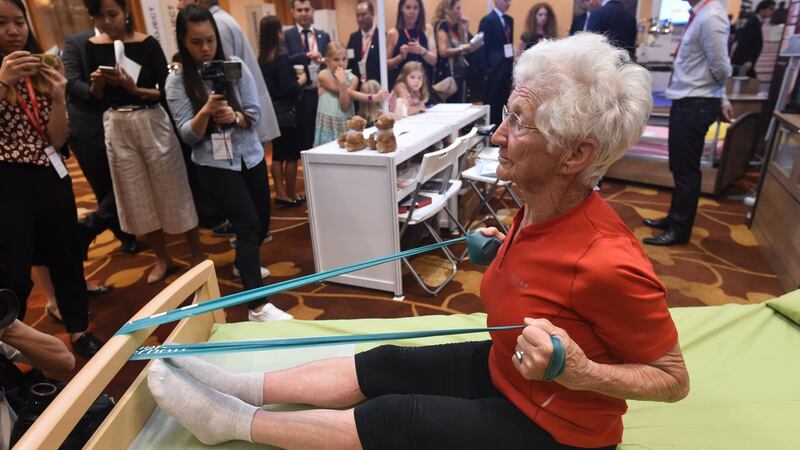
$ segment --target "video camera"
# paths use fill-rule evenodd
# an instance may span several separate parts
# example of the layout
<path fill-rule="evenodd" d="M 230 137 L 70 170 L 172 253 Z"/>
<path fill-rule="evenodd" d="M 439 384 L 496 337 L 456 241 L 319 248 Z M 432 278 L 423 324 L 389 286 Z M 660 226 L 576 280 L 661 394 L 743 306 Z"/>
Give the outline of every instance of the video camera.
<path fill-rule="evenodd" d="M 0 289 L 0 330 L 1 330 L 12 324 L 18 316 L 20 304 L 15 293 L 8 289 Z"/>
<path fill-rule="evenodd" d="M 211 81 L 213 86 L 213 91 L 218 94 L 226 95 L 226 83 L 238 81 L 242 78 L 242 70 L 240 62 L 232 61 L 215 60 L 203 63 L 200 73 L 202 80 Z"/>

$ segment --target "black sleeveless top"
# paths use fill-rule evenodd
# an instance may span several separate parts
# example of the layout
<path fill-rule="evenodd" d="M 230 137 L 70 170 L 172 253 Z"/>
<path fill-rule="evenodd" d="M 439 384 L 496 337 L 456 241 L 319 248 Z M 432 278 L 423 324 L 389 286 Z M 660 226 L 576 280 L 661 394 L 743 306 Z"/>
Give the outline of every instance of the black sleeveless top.
<path fill-rule="evenodd" d="M 429 50 L 427 35 L 423 32 L 419 32 L 415 29 L 398 29 L 398 40 L 390 56 L 392 58 L 400 54 L 401 45 L 405 45 L 412 41 L 416 40 L 424 47 Z M 394 86 L 395 82 L 399 75 L 403 67 L 407 62 L 414 61 L 421 62 L 424 68 L 426 77 L 429 85 L 433 82 L 433 67 L 425 62 L 422 55 L 408 53 L 405 59 L 400 62 L 389 74 L 389 85 Z"/>

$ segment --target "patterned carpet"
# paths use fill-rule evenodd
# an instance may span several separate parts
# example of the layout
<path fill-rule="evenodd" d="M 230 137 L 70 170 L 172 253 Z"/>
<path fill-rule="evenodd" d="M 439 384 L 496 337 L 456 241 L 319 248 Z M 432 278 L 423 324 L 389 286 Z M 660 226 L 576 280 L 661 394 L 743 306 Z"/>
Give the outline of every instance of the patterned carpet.
<path fill-rule="evenodd" d="M 669 289 L 668 302 L 670 306 L 694 306 L 760 302 L 782 293 L 782 289 L 746 224 L 747 208 L 740 202 L 727 199 L 726 195 L 746 192 L 754 182 L 752 178 L 746 178 L 718 199 L 702 198 L 690 245 L 667 248 L 644 246 L 657 273 Z M 316 284 L 273 297 L 271 301 L 299 319 L 385 318 L 437 314 L 482 312 L 479 293 L 482 268 L 464 262 L 453 282 L 437 297 L 427 296 L 407 274 L 404 281 L 406 301 L 394 302 L 391 294 L 333 284 Z M 100 338 L 107 339 L 144 304 L 163 288 L 166 284 L 147 285 L 146 276 L 155 259 L 152 250 L 146 249 L 136 255 L 121 254 L 118 240 L 107 230 L 92 245 L 85 267 L 87 278 L 113 286 L 113 292 L 91 298 L 92 329 Z M 273 241 L 262 246 L 262 263 L 273 273 L 266 281 L 272 283 L 315 272 L 308 223 L 305 207 L 273 209 L 272 229 Z M 600 191 L 639 238 L 650 235 L 653 231 L 642 224 L 640 219 L 661 217 L 669 205 L 670 191 L 606 180 Z M 232 274 L 233 251 L 227 238 L 214 237 L 209 230 L 202 230 L 201 235 L 208 257 L 215 262 L 223 295 L 239 291 L 242 285 Z M 40 291 L 35 290 L 30 300 L 27 321 L 39 329 L 66 339 L 63 327 L 44 313 L 45 298 Z M 80 214 L 92 210 L 97 205 L 87 183 L 74 160 L 69 163 Z M 441 256 L 430 254 L 415 259 L 414 263 L 431 282 L 447 275 Z M 120 395 L 142 367 L 141 363 L 129 363 L 108 389 L 109 394 Z M 168 277 L 167 282 L 174 280 L 188 265 L 188 246 L 179 239 L 170 239 L 169 250 L 182 270 Z M 245 306 L 238 306 L 228 310 L 228 322 L 246 320 Z M 500 206 L 503 220 L 509 222 L 515 211 Z M 168 335 L 170 326 L 159 328 L 154 343 Z"/>

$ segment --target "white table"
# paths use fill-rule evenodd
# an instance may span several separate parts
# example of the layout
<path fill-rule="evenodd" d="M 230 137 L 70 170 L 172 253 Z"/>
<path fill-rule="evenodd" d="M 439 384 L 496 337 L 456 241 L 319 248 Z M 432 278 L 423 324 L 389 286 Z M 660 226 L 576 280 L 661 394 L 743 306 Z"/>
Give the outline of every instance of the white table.
<path fill-rule="evenodd" d="M 423 113 L 398 121 L 393 128 L 399 145 L 396 152 L 380 154 L 372 149 L 349 153 L 333 142 L 302 152 L 303 168 L 308 204 L 312 244 L 316 271 L 328 270 L 401 251 L 397 216 L 397 205 L 403 194 L 397 187 L 396 166 L 446 138 L 457 136 L 458 130 L 476 121 L 485 120 L 488 124 L 489 106 L 471 106 L 459 112 Z M 401 263 L 397 261 L 330 279 L 334 282 L 392 292 L 396 299 L 402 299 Z"/>

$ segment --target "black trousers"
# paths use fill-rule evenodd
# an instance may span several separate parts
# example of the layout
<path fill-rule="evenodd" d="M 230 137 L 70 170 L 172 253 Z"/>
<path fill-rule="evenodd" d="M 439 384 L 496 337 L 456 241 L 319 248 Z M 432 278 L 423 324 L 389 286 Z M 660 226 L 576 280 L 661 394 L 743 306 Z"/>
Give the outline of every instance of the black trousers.
<path fill-rule="evenodd" d="M 87 180 L 95 195 L 98 205 L 90 219 L 93 230 L 96 234 L 110 228 L 116 237 L 121 240 L 134 238 L 121 230 L 119 222 L 106 150 L 104 134 L 102 132 L 93 138 L 88 140 L 71 139 L 69 143 Z"/>
<path fill-rule="evenodd" d="M 419 347 L 382 346 L 356 355 L 355 360 L 359 387 L 368 400 L 354 408 L 354 414 L 358 435 L 364 449 L 477 449 L 569 449 L 574 448 L 561 444 L 518 409 L 495 388 L 491 380 L 488 367 L 488 356 L 492 341 L 475 342 Z"/>
<path fill-rule="evenodd" d="M 484 95 L 484 104 L 490 105 L 490 118 L 491 122 L 499 127 L 502 120 L 502 109 L 506 104 L 510 95 L 511 87 L 512 67 L 510 62 L 504 62 L 499 66 L 497 70 L 488 74 L 486 79 Z"/>
<path fill-rule="evenodd" d="M 694 222 L 701 189 L 702 176 L 700 168 L 701 157 L 705 143 L 705 135 L 720 113 L 721 102 L 720 98 L 686 98 L 673 101 L 670 109 L 668 147 L 669 153 L 669 168 L 673 175 L 675 186 L 672 195 L 668 218 L 673 229 L 682 237 L 689 237 Z"/>
<path fill-rule="evenodd" d="M 313 148 L 316 120 L 317 109 L 319 97 L 318 96 L 317 88 L 312 89 L 304 89 L 297 110 L 297 139 L 300 151 L 307 150 Z"/>
<path fill-rule="evenodd" d="M 269 231 L 271 210 L 269 185 L 266 162 L 262 160 L 259 164 L 250 169 L 246 168 L 242 160 L 242 172 L 197 165 L 198 179 L 231 223 L 236 237 L 235 264 L 240 273 L 244 289 L 248 290 L 263 286 L 260 270 L 260 246 Z M 266 300 L 257 300 L 247 304 L 251 309 L 264 304 Z"/>
<path fill-rule="evenodd" d="M 60 179 L 53 168 L 23 164 L 0 163 L 0 209 L 4 216 L 0 223 L 0 287 L 10 289 L 15 292 L 21 303 L 19 318 L 24 319 L 27 299 L 33 286 L 30 276 L 32 256 L 35 246 L 40 250 L 41 262 L 49 268 L 58 306 L 67 332 L 80 332 L 88 329 L 88 303 L 82 263 L 77 236 L 77 213 L 70 177 Z"/>

